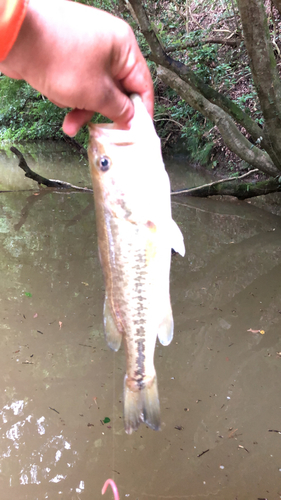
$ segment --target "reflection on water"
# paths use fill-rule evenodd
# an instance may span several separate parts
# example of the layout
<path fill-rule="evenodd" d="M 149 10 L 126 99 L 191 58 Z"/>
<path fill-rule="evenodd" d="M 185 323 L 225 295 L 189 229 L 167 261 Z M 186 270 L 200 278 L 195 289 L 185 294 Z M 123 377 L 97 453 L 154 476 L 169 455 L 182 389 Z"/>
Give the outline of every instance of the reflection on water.
<path fill-rule="evenodd" d="M 280 217 L 265 210 L 257 203 L 173 198 L 173 214 L 184 235 L 187 252 L 186 258 L 172 257 L 171 292 L 175 323 L 175 338 L 169 347 L 157 345 L 155 355 L 162 415 L 162 431 L 157 433 L 143 426 L 131 436 L 126 435 L 123 428 L 122 391 L 125 363 L 124 348 L 115 354 L 109 350 L 103 338 L 102 311 L 104 288 L 97 250 L 93 201 L 91 195 L 79 193 L 34 192 L 0 193 L 0 337 L 1 359 L 0 423 L 1 433 L 0 482 L 1 500 L 81 499 L 87 500 L 101 498 L 101 489 L 105 479 L 112 476 L 118 485 L 121 499 L 189 499 L 246 500 L 260 498 L 281 498 L 280 404 L 281 240 Z M 84 184 L 91 184 L 85 167 L 68 157 L 67 171 L 71 177 L 61 175 L 61 153 L 59 149 L 50 155 L 41 155 L 40 160 L 53 172 L 46 175 L 78 184 L 80 172 Z M 174 188 L 197 183 L 183 165 L 168 165 Z M 104 498 L 111 498 L 108 490 Z"/>

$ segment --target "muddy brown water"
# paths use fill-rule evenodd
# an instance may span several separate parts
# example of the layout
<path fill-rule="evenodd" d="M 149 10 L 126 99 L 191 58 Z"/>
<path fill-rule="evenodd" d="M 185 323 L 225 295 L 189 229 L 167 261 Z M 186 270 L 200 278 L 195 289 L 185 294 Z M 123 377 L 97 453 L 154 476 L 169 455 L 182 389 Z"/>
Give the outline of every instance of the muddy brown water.
<path fill-rule="evenodd" d="M 171 295 L 175 324 L 175 338 L 168 348 L 157 344 L 155 353 L 162 417 L 162 430 L 156 433 L 142 425 L 131 437 L 124 433 L 122 417 L 122 391 L 125 363 L 124 349 L 113 354 L 103 339 L 102 314 L 104 287 L 98 256 L 93 200 L 89 194 L 26 191 L 0 193 L 0 344 L 1 348 L 0 385 L 0 500 L 79 499 L 83 500 L 100 499 L 103 482 L 110 477 L 115 478 L 121 499 L 142 500 L 147 499 L 248 500 L 281 498 L 281 338 L 281 238 L 279 197 L 272 198 L 270 206 L 267 201 L 247 203 L 228 200 L 173 198 L 173 215 L 184 233 L 187 257 L 173 256 L 171 275 Z M 90 184 L 87 165 L 63 146 L 56 146 L 39 153 L 27 152 L 28 163 L 43 174 L 75 183 Z M 30 188 L 33 184 L 18 170 L 16 159 L 1 152 L 0 163 L 2 189 Z M 173 189 L 202 182 L 201 174 L 188 172 L 184 162 L 168 160 Z M 104 498 L 113 498 L 109 489 Z"/>

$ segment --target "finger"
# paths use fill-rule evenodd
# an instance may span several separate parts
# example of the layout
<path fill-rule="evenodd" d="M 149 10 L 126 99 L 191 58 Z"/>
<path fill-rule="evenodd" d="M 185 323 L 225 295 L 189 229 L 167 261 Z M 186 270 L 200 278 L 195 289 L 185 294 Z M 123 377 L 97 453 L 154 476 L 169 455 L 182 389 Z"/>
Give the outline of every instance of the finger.
<path fill-rule="evenodd" d="M 95 107 L 95 111 L 75 109 L 69 112 L 65 117 L 62 128 L 67 135 L 74 137 L 78 132 L 82 126 L 89 122 L 95 112 L 98 112 L 104 116 L 115 122 L 119 129 L 128 129 L 130 120 L 134 117 L 134 107 L 130 99 L 113 84 L 111 88 L 110 96 L 107 96 L 107 99 L 100 100 L 99 104 L 93 103 L 93 107 Z"/>
<path fill-rule="evenodd" d="M 78 132 L 82 126 L 89 122 L 92 117 L 94 113 L 94 111 L 90 111 L 77 109 L 74 109 L 67 114 L 64 119 L 62 128 L 65 133 L 71 137 L 74 137 Z"/>
<path fill-rule="evenodd" d="M 122 89 L 125 92 L 129 95 L 132 93 L 136 93 L 139 94 L 152 119 L 153 119 L 154 105 L 154 93 L 153 84 L 149 69 L 147 65 L 145 60 L 137 47 L 137 53 L 132 65 L 128 68 L 123 69 L 117 76 Z"/>
<path fill-rule="evenodd" d="M 133 104 L 128 95 L 121 90 L 120 85 L 118 81 L 109 80 L 104 87 L 102 92 L 99 97 L 98 102 L 98 106 L 96 107 L 96 111 L 113 121 L 119 129 L 126 129 L 130 128 L 129 124 L 134 115 L 134 108 Z"/>
<path fill-rule="evenodd" d="M 122 85 L 125 90 L 129 93 L 135 93 L 139 94 L 151 117 L 153 120 L 154 108 L 154 93 L 153 84 L 148 67 L 141 62 L 143 61 L 139 61 L 133 68 L 129 74 L 122 81 Z"/>
<path fill-rule="evenodd" d="M 117 89 L 116 95 L 116 99 L 114 107 L 110 109 L 106 116 L 110 119 L 116 124 L 118 128 L 126 130 L 130 128 L 130 122 L 134 115 L 134 106 L 130 98 L 126 95 Z"/>

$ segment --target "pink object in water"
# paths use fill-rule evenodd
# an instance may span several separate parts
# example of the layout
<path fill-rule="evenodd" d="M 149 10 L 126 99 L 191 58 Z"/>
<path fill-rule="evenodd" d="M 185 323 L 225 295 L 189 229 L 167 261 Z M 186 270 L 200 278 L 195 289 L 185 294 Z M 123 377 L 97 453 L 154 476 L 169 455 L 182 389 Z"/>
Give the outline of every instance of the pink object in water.
<path fill-rule="evenodd" d="M 110 485 L 112 489 L 114 497 L 114 500 L 119 500 L 119 495 L 117 487 L 115 483 L 112 479 L 108 479 L 104 484 L 102 490 L 102 495 L 106 492 L 108 485 Z"/>

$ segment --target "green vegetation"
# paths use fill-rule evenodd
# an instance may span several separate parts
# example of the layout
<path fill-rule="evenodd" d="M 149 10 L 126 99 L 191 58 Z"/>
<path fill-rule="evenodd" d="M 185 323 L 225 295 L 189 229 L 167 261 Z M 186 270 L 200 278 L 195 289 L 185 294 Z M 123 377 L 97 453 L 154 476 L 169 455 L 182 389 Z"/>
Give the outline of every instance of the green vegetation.
<path fill-rule="evenodd" d="M 62 123 L 67 110 L 59 108 L 52 103 L 28 84 L 21 80 L 13 80 L 3 75 L 0 78 L 0 140 L 14 141 L 19 142 L 23 141 L 46 140 L 50 139 L 57 140 L 63 139 Z M 88 139 L 88 134 L 87 127 L 84 127 L 76 137 L 76 140 L 82 144 L 86 144 Z M 100 115 L 96 115 L 95 120 L 101 119 Z"/>
<path fill-rule="evenodd" d="M 20 80 L 13 80 L 6 77 L 2 76 L 0 80 L 0 99 L 1 103 L 0 110 L 0 139 L 21 141 L 51 138 L 58 139 L 62 139 L 61 123 L 66 111 L 59 109 L 25 82 Z"/>
<path fill-rule="evenodd" d="M 243 0 L 159 0 L 155 2 L 135 0 L 120 2 L 116 0 L 74 0 L 104 9 L 123 18 L 130 23 L 136 35 L 140 47 L 149 64 L 155 87 L 155 123 L 164 147 L 168 147 L 180 138 L 191 158 L 210 168 L 218 168 L 219 161 L 227 156 L 232 165 L 236 163 L 242 168 L 252 165 L 270 176 L 281 168 L 279 151 L 281 144 L 278 135 L 280 127 L 278 96 L 281 92 L 277 62 L 280 57 L 281 24 L 279 20 L 278 1 L 274 0 L 275 8 L 271 8 L 261 0 L 249 0 L 247 9 Z M 21 141 L 43 139 L 62 139 L 61 124 L 66 111 L 59 109 L 23 82 L 15 82 L 1 75 L 0 80 L 0 139 Z M 87 143 L 87 132 L 85 127 L 76 138 L 82 144 Z M 262 58 L 258 53 L 255 36 L 259 36 L 259 46 L 263 52 Z M 249 11 L 256 24 L 256 32 L 251 31 L 253 23 L 249 21 Z M 275 119 L 265 123 L 265 117 L 274 111 Z M 97 115 L 94 119 L 98 121 L 102 118 Z M 263 126 L 268 130 L 264 136 Z M 262 59 L 263 67 L 258 64 Z"/>

